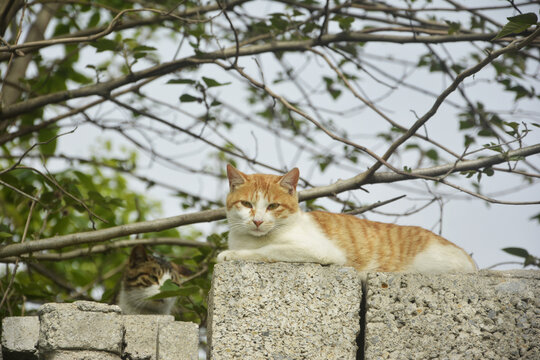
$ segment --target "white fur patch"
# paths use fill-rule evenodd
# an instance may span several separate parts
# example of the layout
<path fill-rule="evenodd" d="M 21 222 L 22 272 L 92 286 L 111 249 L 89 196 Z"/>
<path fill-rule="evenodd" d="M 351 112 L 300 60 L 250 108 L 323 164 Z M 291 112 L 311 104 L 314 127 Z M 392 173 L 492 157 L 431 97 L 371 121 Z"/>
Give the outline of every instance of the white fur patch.
<path fill-rule="evenodd" d="M 218 261 L 236 260 L 301 262 L 311 262 L 325 264 L 335 264 L 342 265 L 346 263 L 346 257 L 342 250 L 332 243 L 319 228 L 312 218 L 303 212 L 299 212 L 282 219 L 273 219 L 265 218 L 269 223 L 273 222 L 273 226 L 263 235 L 259 236 L 253 235 L 253 230 L 248 224 L 251 219 L 242 219 L 247 226 L 240 226 L 241 211 L 232 210 L 227 213 L 230 225 L 229 240 L 229 250 L 218 255 Z M 259 205 L 262 207 L 264 201 Z"/>
<path fill-rule="evenodd" d="M 435 273 L 442 272 L 472 272 L 477 270 L 470 260 L 466 253 L 461 249 L 451 245 L 445 245 L 437 243 L 432 243 L 423 251 L 417 254 L 411 264 L 405 271 L 412 272 Z"/>

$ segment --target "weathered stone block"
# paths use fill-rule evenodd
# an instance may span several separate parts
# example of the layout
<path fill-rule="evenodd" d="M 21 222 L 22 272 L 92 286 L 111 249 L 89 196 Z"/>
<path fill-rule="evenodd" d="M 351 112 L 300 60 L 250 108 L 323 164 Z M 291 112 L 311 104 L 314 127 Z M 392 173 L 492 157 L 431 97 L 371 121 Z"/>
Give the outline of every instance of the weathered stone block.
<path fill-rule="evenodd" d="M 57 351 L 49 352 L 39 359 L 46 360 L 121 360 L 120 355 L 101 351 L 72 350 L 59 350 Z"/>
<path fill-rule="evenodd" d="M 8 360 L 15 359 L 21 360 L 32 359 L 37 359 L 37 346 L 39 334 L 39 320 L 37 316 L 29 316 L 25 317 L 7 317 L 2 320 L 2 338 L 1 343 L 2 347 L 2 351 L 0 351 L 0 359 Z"/>
<path fill-rule="evenodd" d="M 315 264 L 227 262 L 215 265 L 208 307 L 209 313 L 208 325 L 210 358 L 215 360 L 228 359 L 355 359 L 357 350 L 356 341 L 360 328 L 361 282 L 358 273 L 354 269 L 335 266 L 323 266 Z"/>
<path fill-rule="evenodd" d="M 83 349 L 93 351 L 105 351 L 116 354 L 120 354 L 122 349 L 123 331 L 123 326 L 121 318 L 121 311 L 118 306 L 82 301 L 71 303 L 52 303 L 43 305 L 39 310 L 40 328 L 38 347 L 41 354 L 55 350 L 74 350 Z"/>
<path fill-rule="evenodd" d="M 168 322 L 166 323 L 160 324 L 159 330 L 158 349 L 158 360 L 198 360 L 198 348 L 199 340 L 198 325 L 190 322 Z"/>
<path fill-rule="evenodd" d="M 450 274 L 430 275 L 385 273 L 369 274 L 367 282 L 367 301 L 365 347 L 365 359 L 516 359 L 540 359 L 540 271 L 482 271 L 476 274 Z"/>
<path fill-rule="evenodd" d="M 125 346 L 123 354 L 124 357 L 131 360 L 157 360 L 157 343 L 159 328 L 165 324 L 174 321 L 173 315 L 123 315 L 122 317 L 124 328 L 124 344 Z"/>

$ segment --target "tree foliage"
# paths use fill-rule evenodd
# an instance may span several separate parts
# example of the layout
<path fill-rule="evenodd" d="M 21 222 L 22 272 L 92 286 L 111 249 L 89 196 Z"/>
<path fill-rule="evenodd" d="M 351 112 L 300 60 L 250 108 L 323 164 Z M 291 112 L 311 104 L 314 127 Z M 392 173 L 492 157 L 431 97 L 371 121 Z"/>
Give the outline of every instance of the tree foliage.
<path fill-rule="evenodd" d="M 167 295 L 180 295 L 178 317 L 202 323 L 215 253 L 225 245 L 223 200 L 212 189 L 224 189 L 224 163 L 242 164 L 258 171 L 279 172 L 303 162 L 313 175 L 349 174 L 342 180 L 317 181 L 315 176 L 302 176 L 300 197 L 307 209 L 334 207 L 358 214 L 392 201 L 366 204 L 351 191 L 370 184 L 417 184 L 419 178 L 431 185 L 413 185 L 406 191 L 421 194 L 423 204 L 414 213 L 434 203 L 464 195 L 488 203 L 519 205 L 538 204 L 538 199 L 516 201 L 486 195 L 482 187 L 487 178 L 510 176 L 522 187 L 534 185 L 539 173 L 532 157 L 539 153 L 537 99 L 539 31 L 535 2 L 472 2 L 412 0 L 397 2 L 327 0 L 111 1 L 15 0 L 0 4 L 0 76 L 2 80 L 0 124 L 0 260 L 6 263 L 1 285 L 1 316 L 25 313 L 27 307 L 44 302 L 85 299 L 113 302 L 130 246 L 142 242 L 154 245 L 153 250 L 191 268 L 198 275 L 178 289 L 167 288 Z M 183 214 L 163 220 L 159 205 L 144 189 L 166 189 Z M 451 123 L 452 136 L 436 131 L 436 123 Z M 189 224 L 218 221 L 201 232 Z M 534 255 L 519 252 L 530 264 Z M 92 150 L 82 146 L 93 142 Z"/>

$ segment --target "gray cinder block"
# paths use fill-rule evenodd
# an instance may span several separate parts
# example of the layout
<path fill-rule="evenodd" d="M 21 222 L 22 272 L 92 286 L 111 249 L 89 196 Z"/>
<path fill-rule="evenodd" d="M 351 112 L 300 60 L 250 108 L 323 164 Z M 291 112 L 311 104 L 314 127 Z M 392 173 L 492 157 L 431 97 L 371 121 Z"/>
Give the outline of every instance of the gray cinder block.
<path fill-rule="evenodd" d="M 73 350 L 61 350 L 48 353 L 39 359 L 46 360 L 120 360 L 122 359 L 119 355 L 102 351 Z"/>
<path fill-rule="evenodd" d="M 39 334 L 39 320 L 37 316 L 30 316 L 22 317 L 7 317 L 2 320 L 2 338 L 1 342 L 2 346 L 2 351 L 0 351 L 0 359 L 8 360 L 15 359 L 21 360 L 32 359 L 37 359 L 37 346 Z"/>
<path fill-rule="evenodd" d="M 505 359 L 540 359 L 540 271 L 482 271 L 476 274 L 448 274 L 430 275 L 385 273 L 369 274 L 367 282 L 367 302 L 365 344 L 365 359 Z"/>
<path fill-rule="evenodd" d="M 358 273 L 352 268 L 314 264 L 227 262 L 214 266 L 212 288 L 209 295 L 208 318 L 209 352 L 210 358 L 215 360 L 230 359 L 355 359 L 357 350 L 356 339 L 360 330 L 360 322 L 359 315 L 362 289 Z"/>
<path fill-rule="evenodd" d="M 198 348 L 199 338 L 198 325 L 190 322 L 168 322 L 160 325 L 159 329 L 158 348 L 158 360 L 198 360 Z"/>
<path fill-rule="evenodd" d="M 38 347 L 41 354 L 57 350 L 75 350 L 82 349 L 92 351 L 105 351 L 115 354 L 121 354 L 123 335 L 123 326 L 121 318 L 121 309 L 117 306 L 84 301 L 79 301 L 72 303 L 51 303 L 41 306 L 39 310 L 40 328 Z"/>
<path fill-rule="evenodd" d="M 157 343 L 159 327 L 167 323 L 174 321 L 174 316 L 170 315 L 123 315 L 122 317 L 124 328 L 124 349 L 123 356 L 131 360 L 157 360 Z"/>

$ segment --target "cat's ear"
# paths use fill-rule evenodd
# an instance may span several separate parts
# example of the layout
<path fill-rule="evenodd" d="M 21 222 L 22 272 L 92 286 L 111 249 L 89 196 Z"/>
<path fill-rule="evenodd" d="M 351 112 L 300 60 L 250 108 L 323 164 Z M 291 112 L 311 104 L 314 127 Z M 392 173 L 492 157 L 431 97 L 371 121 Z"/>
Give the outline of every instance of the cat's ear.
<path fill-rule="evenodd" d="M 146 251 L 144 245 L 136 245 L 132 250 L 130 255 L 129 264 L 134 265 L 145 262 L 149 260 L 149 256 Z"/>
<path fill-rule="evenodd" d="M 299 170 L 298 168 L 294 168 L 286 174 L 282 176 L 280 180 L 279 179 L 279 184 L 286 189 L 287 189 L 288 193 L 292 195 L 293 194 L 295 193 L 297 184 L 299 179 Z"/>
<path fill-rule="evenodd" d="M 186 276 L 192 275 L 195 273 L 186 267 L 179 265 L 173 262 L 171 262 L 171 265 L 175 271 L 181 275 Z"/>
<path fill-rule="evenodd" d="M 229 164 L 227 164 L 227 176 L 229 181 L 230 191 L 233 191 L 236 187 L 245 183 L 246 181 L 245 175 Z"/>

